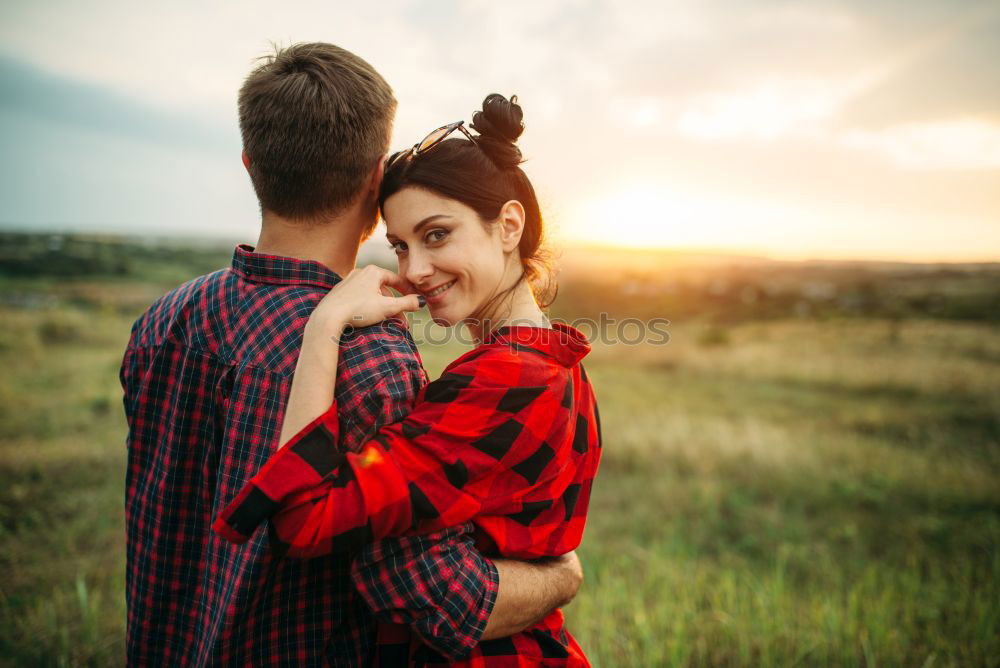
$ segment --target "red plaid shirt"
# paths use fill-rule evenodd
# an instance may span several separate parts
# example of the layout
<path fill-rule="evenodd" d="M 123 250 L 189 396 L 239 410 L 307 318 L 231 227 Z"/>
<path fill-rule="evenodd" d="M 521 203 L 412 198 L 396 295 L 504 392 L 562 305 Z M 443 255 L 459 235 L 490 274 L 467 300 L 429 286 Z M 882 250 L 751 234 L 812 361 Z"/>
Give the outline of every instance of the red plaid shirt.
<path fill-rule="evenodd" d="M 340 278 L 318 263 L 256 254 L 242 245 L 235 251 L 232 267 L 191 281 L 161 298 L 135 323 L 121 369 L 129 431 L 126 489 L 127 561 L 127 652 L 130 665 L 370 665 L 374 652 L 375 618 L 411 623 L 434 649 L 448 657 L 464 654 L 479 641 L 494 602 L 498 583 L 496 568 L 473 547 L 469 524 L 428 536 L 385 541 L 367 546 L 353 560 L 335 555 L 306 560 L 276 558 L 262 537 L 238 548 L 209 531 L 211 521 L 274 453 L 305 323 L 314 306 Z M 381 427 L 405 416 L 425 379 L 411 336 L 398 322 L 354 332 L 340 359 L 336 392 L 339 445 L 356 451 Z"/>
<path fill-rule="evenodd" d="M 426 386 L 406 419 L 384 428 L 358 453 L 345 453 L 336 447 L 341 432 L 335 407 L 302 430 L 268 462 L 218 518 L 214 529 L 233 542 L 245 542 L 265 518 L 271 517 L 272 539 L 283 552 L 306 557 L 338 550 L 351 550 L 381 537 L 433 531 L 473 520 L 478 544 L 486 553 L 524 559 L 561 555 L 577 547 L 582 537 L 591 488 L 600 457 L 600 432 L 594 395 L 580 361 L 590 349 L 584 336 L 569 326 L 557 325 L 551 330 L 528 327 L 503 328 L 489 341 L 450 364 L 441 378 Z M 510 665 L 513 660 L 560 665 L 587 665 L 582 651 L 565 629 L 558 610 L 537 625 L 508 639 L 483 642 L 469 658 L 469 665 Z"/>

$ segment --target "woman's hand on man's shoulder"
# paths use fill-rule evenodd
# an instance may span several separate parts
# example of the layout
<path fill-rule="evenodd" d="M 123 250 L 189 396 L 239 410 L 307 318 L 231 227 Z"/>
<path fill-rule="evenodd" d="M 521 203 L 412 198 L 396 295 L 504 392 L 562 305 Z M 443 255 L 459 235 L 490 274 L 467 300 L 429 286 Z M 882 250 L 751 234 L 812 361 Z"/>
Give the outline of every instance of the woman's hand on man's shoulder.
<path fill-rule="evenodd" d="M 423 307 L 424 300 L 407 281 L 392 271 L 372 264 L 352 271 L 321 300 L 310 317 L 307 328 L 319 336 L 339 338 L 346 326 L 359 327 L 369 326 L 406 311 L 413 311 Z M 388 288 L 393 288 L 404 295 L 400 297 L 393 296 Z"/>

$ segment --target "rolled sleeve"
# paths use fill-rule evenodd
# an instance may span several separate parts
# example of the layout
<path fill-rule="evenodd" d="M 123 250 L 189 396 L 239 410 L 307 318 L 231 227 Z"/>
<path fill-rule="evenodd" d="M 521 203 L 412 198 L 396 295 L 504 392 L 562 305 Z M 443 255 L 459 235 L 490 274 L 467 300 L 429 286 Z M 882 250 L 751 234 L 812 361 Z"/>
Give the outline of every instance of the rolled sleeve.
<path fill-rule="evenodd" d="M 426 374 L 421 365 L 415 345 L 408 331 L 391 319 L 376 327 L 357 331 L 352 343 L 341 350 L 342 364 L 363 370 L 353 377 L 352 382 L 337 382 L 336 399 L 341 408 L 339 445 L 343 450 L 356 452 L 384 426 L 400 421 L 409 413 L 420 390 L 426 381 Z"/>
<path fill-rule="evenodd" d="M 459 660 L 468 654 L 480 641 L 496 600 L 499 578 L 497 568 L 473 546 L 471 523 L 431 534 L 401 538 L 390 538 L 366 545 L 354 559 L 352 572 L 356 588 L 371 610 L 380 621 L 406 625 L 415 631 L 427 645 L 450 660 Z M 424 380 L 422 367 L 401 363 L 381 376 L 372 391 L 367 393 L 359 406 L 355 424 L 371 425 L 359 440 L 371 438 L 382 426 L 400 421 L 410 412 L 414 398 Z"/>
<path fill-rule="evenodd" d="M 432 534 L 396 539 L 386 539 L 368 546 L 355 558 L 352 571 L 356 587 L 368 606 L 380 621 L 407 625 L 420 635 L 421 639 L 434 650 L 453 661 L 461 660 L 480 642 L 496 600 L 499 583 L 498 570 L 473 545 L 471 523 Z"/>
<path fill-rule="evenodd" d="M 480 642 L 497 597 L 499 578 L 497 567 L 474 547 L 471 523 L 426 535 L 386 539 L 365 545 L 354 558 L 352 572 L 355 588 L 379 621 L 406 625 L 416 632 L 427 645 L 450 660 L 461 660 Z M 391 362 L 380 367 L 373 386 L 353 408 L 349 417 L 352 429 L 341 442 L 349 449 L 355 449 L 374 436 L 381 427 L 401 421 L 411 411 L 414 399 L 426 380 L 426 375 L 415 356 L 407 355 L 409 334 L 399 331 L 382 332 L 381 345 L 387 340 L 404 354 L 392 355 Z"/>

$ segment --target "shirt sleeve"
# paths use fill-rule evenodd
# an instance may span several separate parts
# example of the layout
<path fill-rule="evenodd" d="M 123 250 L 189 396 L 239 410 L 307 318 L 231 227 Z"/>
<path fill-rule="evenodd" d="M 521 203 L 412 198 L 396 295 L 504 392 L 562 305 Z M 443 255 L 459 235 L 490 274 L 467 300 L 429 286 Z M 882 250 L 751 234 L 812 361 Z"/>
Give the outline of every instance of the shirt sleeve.
<path fill-rule="evenodd" d="M 365 546 L 353 561 L 352 575 L 359 594 L 380 621 L 406 625 L 415 631 L 428 646 L 452 661 L 462 660 L 480 642 L 496 600 L 500 578 L 495 565 L 480 554 L 473 544 L 471 523 L 435 533 L 401 538 L 389 538 Z"/>
<path fill-rule="evenodd" d="M 123 401 L 126 418 L 130 417 L 130 407 L 132 388 L 132 377 L 134 376 L 135 364 L 135 351 L 129 346 L 124 352 L 121 366 L 119 372 L 119 380 L 123 394 Z"/>
<path fill-rule="evenodd" d="M 477 550 L 473 543 L 471 523 L 432 534 L 406 537 L 390 537 L 364 546 L 352 560 L 352 578 L 355 588 L 378 620 L 405 625 L 415 631 L 427 645 L 453 662 L 461 660 L 480 642 L 496 599 L 500 579 L 496 567 Z M 381 370 L 375 386 L 365 394 L 357 409 L 351 411 L 350 422 L 362 433 L 357 443 L 353 434 L 341 435 L 341 443 L 347 440 L 351 448 L 362 447 L 383 426 L 402 420 L 410 411 L 424 380 L 424 371 L 411 358 Z"/>
<path fill-rule="evenodd" d="M 119 380 L 123 394 L 123 404 L 127 425 L 131 428 L 135 409 L 134 402 L 137 391 L 136 389 L 138 373 L 140 362 L 140 351 L 136 345 L 136 333 L 140 320 L 133 324 L 129 340 L 123 355 L 122 363 L 119 372 Z M 126 438 L 126 444 L 131 440 L 131 430 Z"/>
<path fill-rule="evenodd" d="M 302 430 L 274 455 L 218 518 L 213 528 L 232 542 L 245 542 L 265 518 L 272 517 L 272 541 L 292 555 L 310 556 L 354 549 L 379 538 L 430 532 L 463 524 L 477 515 L 503 513 L 516 495 L 522 495 L 556 474 L 549 465 L 556 455 L 537 435 L 547 433 L 558 412 L 559 399 L 543 401 L 539 398 L 554 394 L 561 398 L 563 388 L 546 383 L 531 386 L 522 382 L 522 356 L 499 350 L 469 358 L 424 388 L 413 411 L 403 421 L 385 427 L 358 453 L 338 453 L 336 405 Z"/>
<path fill-rule="evenodd" d="M 409 333 L 392 319 L 367 330 L 357 330 L 352 338 L 345 337 L 341 347 L 341 370 L 352 369 L 352 374 L 339 373 L 336 392 L 340 416 L 339 449 L 358 452 L 382 426 L 401 420 L 410 411 L 426 379 L 426 374 L 420 364 L 416 347 Z"/>

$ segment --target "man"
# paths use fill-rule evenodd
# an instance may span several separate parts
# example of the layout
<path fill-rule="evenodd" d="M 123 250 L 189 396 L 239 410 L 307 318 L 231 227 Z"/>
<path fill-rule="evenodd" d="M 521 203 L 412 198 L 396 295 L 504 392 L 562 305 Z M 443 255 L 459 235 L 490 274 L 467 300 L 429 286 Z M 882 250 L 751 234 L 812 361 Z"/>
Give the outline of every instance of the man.
<path fill-rule="evenodd" d="M 161 298 L 134 324 L 121 371 L 129 429 L 126 492 L 127 556 L 127 652 L 130 665 L 368 665 L 374 660 L 376 619 L 407 623 L 429 647 L 423 653 L 438 660 L 460 658 L 481 639 L 509 636 L 573 597 L 582 577 L 575 556 L 538 564 L 486 559 L 473 548 L 466 525 L 436 535 L 380 542 L 351 559 L 335 556 L 298 561 L 270 553 L 263 535 L 237 548 L 210 532 L 211 521 L 275 450 L 305 321 L 318 300 L 354 266 L 360 243 L 371 234 L 377 219 L 376 200 L 396 106 L 390 87 L 367 62 L 336 46 L 318 43 L 294 45 L 269 58 L 248 76 L 238 96 L 245 165 L 261 205 L 262 225 L 257 247 L 237 246 L 231 268 L 192 280 Z M 340 359 L 337 386 L 343 448 L 358 448 L 381 426 L 405 415 L 424 378 L 412 338 L 399 322 L 355 331 Z M 397 626 L 384 634 L 398 641 L 379 650 L 382 664 L 406 654 L 406 637 Z"/>

